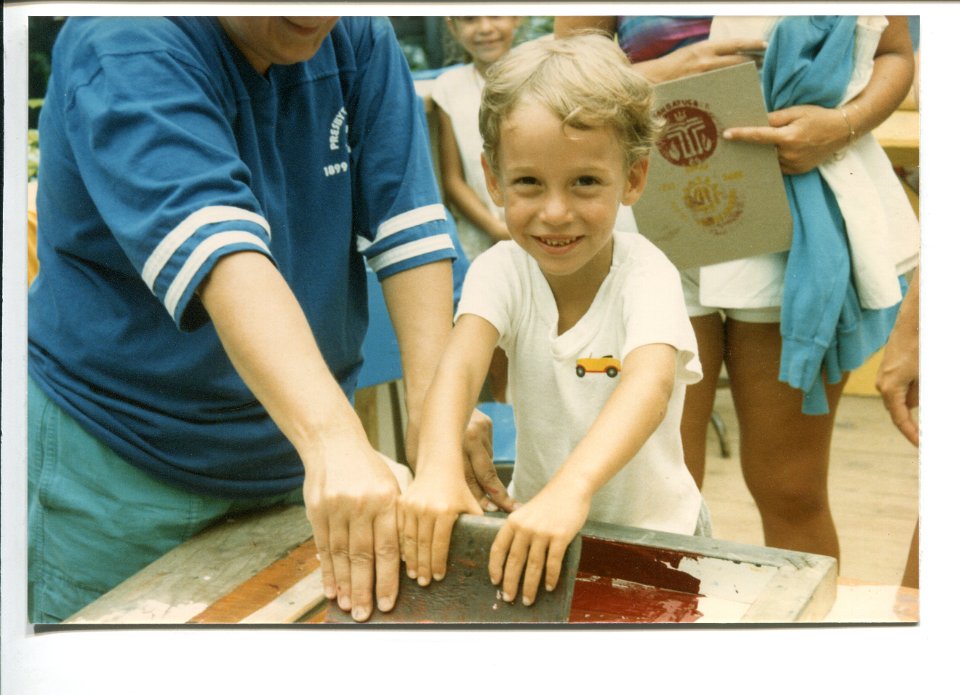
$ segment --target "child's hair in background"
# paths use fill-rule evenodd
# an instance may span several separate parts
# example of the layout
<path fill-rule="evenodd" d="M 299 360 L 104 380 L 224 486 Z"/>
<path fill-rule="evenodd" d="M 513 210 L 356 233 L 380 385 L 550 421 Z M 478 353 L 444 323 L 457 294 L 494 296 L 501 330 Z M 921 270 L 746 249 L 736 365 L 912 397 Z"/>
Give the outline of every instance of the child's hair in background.
<path fill-rule="evenodd" d="M 499 172 L 498 151 L 501 125 L 516 105 L 526 98 L 533 99 L 555 114 L 567 126 L 577 129 L 609 126 L 613 129 L 623 147 L 627 167 L 648 155 L 662 125 L 662 120 L 653 114 L 654 97 L 651 83 L 630 67 L 628 59 L 609 37 L 598 32 L 589 32 L 562 39 L 546 39 L 528 42 L 516 47 L 489 69 L 481 102 L 480 123 L 485 155 L 494 172 Z"/>
<path fill-rule="evenodd" d="M 443 53 L 444 57 L 443 64 L 447 66 L 472 62 L 472 58 L 455 36 L 449 31 L 445 31 L 443 35 Z M 523 18 L 515 32 L 513 44 L 515 46 L 532 38 L 530 32 L 531 18 Z M 445 18 L 454 23 L 458 21 L 460 17 L 453 16 Z"/>

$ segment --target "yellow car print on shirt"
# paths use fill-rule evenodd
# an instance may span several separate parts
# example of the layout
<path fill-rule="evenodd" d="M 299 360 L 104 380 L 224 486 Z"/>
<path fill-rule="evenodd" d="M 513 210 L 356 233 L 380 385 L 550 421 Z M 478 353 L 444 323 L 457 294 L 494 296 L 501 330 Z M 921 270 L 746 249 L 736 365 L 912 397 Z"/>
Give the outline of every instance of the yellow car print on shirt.
<path fill-rule="evenodd" d="M 620 360 L 609 355 L 598 358 L 591 357 L 578 359 L 576 363 L 576 373 L 578 377 L 583 377 L 588 373 L 605 373 L 612 378 L 617 376 L 621 369 L 621 364 Z"/>

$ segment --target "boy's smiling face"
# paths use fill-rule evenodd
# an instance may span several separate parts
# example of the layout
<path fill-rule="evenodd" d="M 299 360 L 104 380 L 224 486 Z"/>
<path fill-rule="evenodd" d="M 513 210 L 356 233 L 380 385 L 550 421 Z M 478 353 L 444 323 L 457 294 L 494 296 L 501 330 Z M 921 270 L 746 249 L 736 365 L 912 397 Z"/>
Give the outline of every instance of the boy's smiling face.
<path fill-rule="evenodd" d="M 498 154 L 500 171 L 495 174 L 484 159 L 487 186 L 495 203 L 504 207 L 506 224 L 513 239 L 536 260 L 547 279 L 572 276 L 591 285 L 598 284 L 607 274 L 612 258 L 612 232 L 620 204 L 631 205 L 638 200 L 646 180 L 648 160 L 640 160 L 628 169 L 622 148 L 612 127 L 579 129 L 563 125 L 559 118 L 535 100 L 524 100 L 515 107 L 501 125 Z"/>

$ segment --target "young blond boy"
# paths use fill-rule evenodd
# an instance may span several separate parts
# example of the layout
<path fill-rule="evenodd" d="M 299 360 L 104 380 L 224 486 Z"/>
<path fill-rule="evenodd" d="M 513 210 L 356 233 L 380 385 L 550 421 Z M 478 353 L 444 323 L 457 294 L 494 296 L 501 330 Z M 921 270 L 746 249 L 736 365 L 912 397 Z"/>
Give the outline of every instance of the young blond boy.
<path fill-rule="evenodd" d="M 651 114 L 652 92 L 647 82 L 631 70 L 624 55 L 606 37 L 588 35 L 527 43 L 515 49 L 489 70 L 480 115 L 486 182 L 493 200 L 503 207 L 512 241 L 501 242 L 476 259 L 467 275 L 453 331 L 429 391 L 423 413 L 416 478 L 400 500 L 399 521 L 402 551 L 408 575 L 425 585 L 444 576 L 451 529 L 459 513 L 483 513 L 465 483 L 460 442 L 496 345 L 505 349 L 509 359 L 509 387 L 517 424 L 517 456 L 510 491 L 517 501 L 490 549 L 489 573 L 507 601 L 515 600 L 523 574 L 522 601 L 529 606 L 535 599 L 541 576 L 548 591 L 555 587 L 565 549 L 588 519 L 686 534 L 708 533 L 709 524 L 701 494 L 684 464 L 679 429 L 685 386 L 702 378 L 695 338 L 686 313 L 678 270 L 643 236 L 612 231 L 619 207 L 636 203 L 646 182 L 648 154 L 659 125 Z"/>

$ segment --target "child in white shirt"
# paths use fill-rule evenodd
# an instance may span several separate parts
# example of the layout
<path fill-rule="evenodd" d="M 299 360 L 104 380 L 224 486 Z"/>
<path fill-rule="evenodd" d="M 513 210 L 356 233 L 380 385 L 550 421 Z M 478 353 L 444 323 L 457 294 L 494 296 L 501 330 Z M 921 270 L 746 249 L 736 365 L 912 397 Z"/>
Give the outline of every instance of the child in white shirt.
<path fill-rule="evenodd" d="M 446 71 L 436 78 L 430 96 L 437 107 L 439 164 L 444 193 L 452 208 L 458 225 L 458 234 L 463 250 L 470 261 L 497 241 L 510 239 L 500 209 L 492 201 L 486 189 L 481 163 L 482 142 L 478 125 L 480 98 L 487 68 L 510 50 L 522 18 L 498 16 L 447 17 L 446 22 L 451 35 L 469 57 L 469 62 Z"/>
<path fill-rule="evenodd" d="M 620 206 L 636 203 L 646 182 L 649 151 L 659 126 L 651 112 L 652 91 L 611 41 L 595 34 L 533 42 L 516 48 L 489 71 L 480 114 L 486 184 L 494 201 L 503 206 L 512 241 L 499 243 L 474 261 L 465 281 L 455 326 L 425 401 L 415 481 L 401 498 L 398 517 L 402 551 L 408 574 L 424 585 L 444 576 L 451 529 L 459 513 L 483 513 L 466 484 L 459 444 L 495 347 L 502 346 L 509 358 L 509 388 L 517 423 L 517 456 L 510 491 L 517 501 L 491 548 L 488 572 L 510 602 L 521 588 L 524 604 L 533 603 L 542 577 L 548 592 L 556 586 L 565 549 L 588 519 L 686 534 L 708 533 L 709 523 L 702 497 L 684 463 L 679 429 L 685 386 L 702 378 L 695 339 L 686 311 L 678 272 L 663 254 L 642 236 L 613 231 Z"/>

